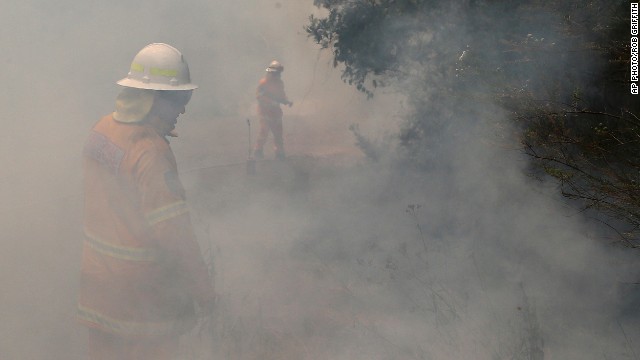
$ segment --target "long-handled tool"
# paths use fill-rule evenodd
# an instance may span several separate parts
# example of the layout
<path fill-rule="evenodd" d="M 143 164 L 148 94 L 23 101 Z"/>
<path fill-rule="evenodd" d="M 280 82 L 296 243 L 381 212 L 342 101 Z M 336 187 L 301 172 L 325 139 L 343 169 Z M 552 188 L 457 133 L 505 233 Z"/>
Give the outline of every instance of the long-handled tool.
<path fill-rule="evenodd" d="M 247 121 L 248 129 L 248 156 L 247 160 L 246 169 L 247 175 L 254 175 L 256 171 L 255 166 L 255 160 L 252 155 L 252 149 L 251 144 L 252 146 L 251 137 L 251 123 L 249 117 L 245 120 Z"/>

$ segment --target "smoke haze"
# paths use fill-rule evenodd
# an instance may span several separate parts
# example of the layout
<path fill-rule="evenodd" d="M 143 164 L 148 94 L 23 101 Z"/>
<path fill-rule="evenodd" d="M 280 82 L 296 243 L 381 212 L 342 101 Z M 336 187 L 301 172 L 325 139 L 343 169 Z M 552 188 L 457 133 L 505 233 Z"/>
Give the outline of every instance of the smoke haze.
<path fill-rule="evenodd" d="M 534 183 L 523 174 L 527 163 L 520 153 L 486 142 L 491 130 L 482 122 L 460 119 L 443 141 L 449 165 L 420 175 L 384 160 L 372 165 L 365 161 L 348 126 L 356 123 L 363 134 L 379 142 L 397 131 L 406 106 L 400 89 L 387 89 L 370 100 L 342 82 L 329 52 L 320 52 L 303 30 L 309 15 L 320 13 L 309 1 L 294 0 L 148 1 L 67 1 L 57 2 L 1 0 L 0 39 L 5 46 L 1 73 L 2 165 L 1 185 L 3 248 L 0 252 L 0 359 L 83 359 L 85 333 L 74 322 L 82 239 L 82 146 L 90 127 L 102 116 L 112 111 L 119 88 L 114 82 L 125 76 L 135 53 L 151 42 L 165 42 L 181 50 L 189 64 L 193 81 L 200 86 L 177 125 L 179 137 L 171 140 L 204 254 L 214 264 L 216 287 L 221 297 L 210 340 L 194 333 L 185 338 L 185 358 L 200 359 L 213 352 L 220 359 L 525 359 L 535 345 L 543 348 L 548 359 L 637 359 L 640 352 L 640 319 L 627 296 L 640 274 L 637 256 L 602 244 L 602 230 L 563 203 L 553 188 Z M 259 162 L 252 178 L 244 169 L 250 140 L 256 137 L 255 86 L 272 59 L 283 62 L 285 89 L 294 106 L 283 110 L 287 163 Z M 488 103 L 482 113 L 500 117 L 501 111 Z M 264 151 L 271 158 L 270 141 Z"/>

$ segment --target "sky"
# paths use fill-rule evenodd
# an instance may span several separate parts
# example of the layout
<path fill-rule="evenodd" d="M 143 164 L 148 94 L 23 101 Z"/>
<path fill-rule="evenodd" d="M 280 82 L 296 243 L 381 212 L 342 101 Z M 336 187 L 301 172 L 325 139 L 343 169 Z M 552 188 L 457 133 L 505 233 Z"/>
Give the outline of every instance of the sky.
<path fill-rule="evenodd" d="M 179 137 L 171 140 L 192 211 L 192 219 L 205 257 L 214 264 L 216 289 L 222 295 L 209 338 L 193 333 L 184 338 L 185 358 L 197 359 L 216 354 L 221 358 L 380 359 L 523 359 L 531 344 L 543 342 L 546 359 L 637 359 L 640 352 L 640 320 L 636 312 L 627 308 L 640 272 L 636 256 L 611 246 L 600 238 L 603 231 L 561 200 L 552 184 L 539 184 L 524 175 L 526 164 L 520 153 L 478 140 L 492 130 L 469 119 L 460 119 L 455 137 L 446 138 L 450 167 L 417 174 L 389 163 L 367 164 L 348 127 L 356 123 L 363 134 L 379 141 L 396 132 L 406 107 L 401 88 L 380 89 L 371 101 L 340 80 L 340 68 L 333 68 L 330 52 L 320 50 L 303 32 L 310 14 L 323 15 L 310 1 L 290 0 L 149 1 L 1 1 L 0 42 L 4 44 L 0 115 L 2 120 L 0 193 L 4 251 L 0 255 L 0 359 L 82 359 L 86 339 L 83 330 L 73 323 L 82 243 L 82 145 L 93 123 L 112 111 L 119 87 L 114 83 L 125 76 L 136 52 L 151 42 L 167 42 L 180 50 L 189 64 L 193 82 L 199 85 L 177 127 Z M 250 142 L 256 137 L 255 87 L 270 60 L 283 62 L 286 93 L 295 104 L 283 112 L 288 162 L 260 161 L 253 177 L 246 174 L 245 163 Z M 494 104 L 486 104 L 485 114 L 502 114 Z M 264 152 L 269 160 L 273 155 L 268 142 Z"/>

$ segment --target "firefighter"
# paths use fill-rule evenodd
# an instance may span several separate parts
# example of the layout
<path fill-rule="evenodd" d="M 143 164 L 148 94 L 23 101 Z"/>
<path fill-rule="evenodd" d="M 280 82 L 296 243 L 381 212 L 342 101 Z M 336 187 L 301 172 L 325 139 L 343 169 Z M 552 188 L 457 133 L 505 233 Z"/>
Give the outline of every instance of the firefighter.
<path fill-rule="evenodd" d="M 254 157 L 260 159 L 264 157 L 263 150 L 269 131 L 273 134 L 275 153 L 276 158 L 282 160 L 285 156 L 283 140 L 282 111 L 280 107 L 281 104 L 292 106 L 294 103 L 288 100 L 284 90 L 284 84 L 280 76 L 285 69 L 278 61 L 274 60 L 270 64 L 266 70 L 266 74 L 259 82 L 257 89 L 258 112 L 260 124 L 260 129 L 257 140 L 254 147 Z"/>
<path fill-rule="evenodd" d="M 173 359 L 177 356 L 179 336 L 194 326 L 199 314 L 208 314 L 215 301 L 213 284 L 192 228 L 184 190 L 179 180 L 176 162 L 167 137 L 176 136 L 175 127 L 179 115 L 183 113 L 193 90 L 198 87 L 191 83 L 188 66 L 180 52 L 169 44 L 155 43 L 143 48 L 134 58 L 127 77 L 117 82 L 123 87 L 116 100 L 115 112 L 104 117 L 94 125 L 83 148 L 85 194 L 84 241 L 82 259 L 80 289 L 77 320 L 89 328 L 88 345 L 89 360 Z"/>

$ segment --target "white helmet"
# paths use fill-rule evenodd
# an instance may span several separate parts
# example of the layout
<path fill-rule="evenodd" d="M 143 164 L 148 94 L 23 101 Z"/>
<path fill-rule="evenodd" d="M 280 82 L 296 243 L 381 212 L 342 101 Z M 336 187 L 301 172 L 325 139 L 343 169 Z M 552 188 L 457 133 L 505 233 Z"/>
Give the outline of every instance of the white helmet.
<path fill-rule="evenodd" d="M 172 46 L 162 43 L 152 43 L 140 50 L 134 58 L 127 76 L 116 83 L 126 87 L 142 89 L 157 90 L 192 90 L 197 88 L 197 85 L 191 83 L 188 65 L 179 51 Z"/>
<path fill-rule="evenodd" d="M 266 70 L 268 72 L 280 72 L 284 71 L 284 68 L 282 64 L 276 60 L 273 60 L 270 64 Z"/>

